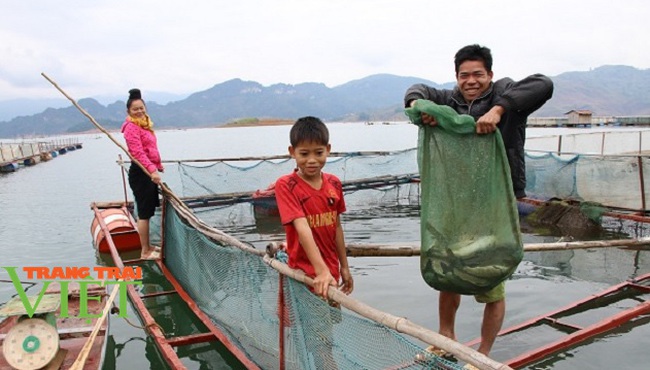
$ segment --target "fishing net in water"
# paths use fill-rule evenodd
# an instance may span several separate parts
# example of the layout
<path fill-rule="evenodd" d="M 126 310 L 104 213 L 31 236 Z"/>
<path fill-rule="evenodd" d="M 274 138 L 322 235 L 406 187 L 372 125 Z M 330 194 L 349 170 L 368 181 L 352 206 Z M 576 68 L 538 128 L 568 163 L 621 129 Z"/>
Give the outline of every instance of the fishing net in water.
<path fill-rule="evenodd" d="M 423 352 L 422 345 L 412 338 L 346 309 L 334 309 L 309 292 L 303 284 L 286 277 L 281 280 L 281 274 L 264 263 L 261 257 L 215 239 L 189 222 L 188 217 L 180 213 L 177 206 L 166 200 L 164 245 L 166 258 L 165 263 L 199 306 L 236 346 L 263 369 L 279 369 L 280 333 L 282 333 L 286 369 L 342 368 L 349 369 L 404 369 L 427 368 L 456 369 L 462 366 Z M 193 205 L 193 214 L 210 226 L 238 232 L 240 236 L 260 244 L 269 242 L 269 235 L 261 235 L 251 196 L 256 190 L 264 189 L 277 178 L 294 170 L 294 161 L 287 158 L 270 159 L 189 161 L 166 164 L 165 181 L 188 204 Z M 354 236 L 355 227 L 368 230 L 368 219 L 371 215 L 373 222 L 394 222 L 396 218 L 409 217 L 419 220 L 420 189 L 417 182 L 379 182 L 377 187 L 365 188 L 358 184 L 347 188 L 346 199 L 349 210 L 343 217 L 359 217 L 362 222 L 345 223 L 346 236 Z M 344 182 L 371 179 L 360 183 L 371 183 L 378 177 L 398 177 L 402 174 L 418 174 L 416 149 L 386 153 L 344 153 L 328 161 L 324 171 L 337 174 Z M 472 230 L 473 225 L 481 224 L 472 218 L 475 209 L 485 210 L 483 201 L 471 205 L 472 212 L 454 213 L 461 230 Z M 412 230 L 389 231 L 396 240 L 406 240 L 417 233 L 417 222 Z M 387 217 L 386 206 L 397 202 L 409 205 Z M 566 189 L 577 189 L 575 173 L 568 170 Z M 279 299 L 281 291 L 284 295 L 286 318 L 280 319 Z M 162 223 L 159 212 L 152 220 L 152 232 L 156 233 Z M 553 173 L 540 165 L 537 180 Z M 284 233 L 278 221 L 273 223 L 275 232 Z M 489 221 L 499 215 L 490 207 Z M 538 158 L 527 157 L 527 165 Z M 229 193 L 238 193 L 234 196 L 219 197 Z M 362 241 L 369 235 L 364 231 Z"/>
<path fill-rule="evenodd" d="M 252 192 L 266 188 L 281 176 L 291 173 L 295 167 L 295 161 L 287 156 L 278 156 L 273 159 L 239 160 L 233 159 L 216 159 L 212 161 L 187 161 L 177 162 L 173 165 L 166 165 L 165 182 L 176 194 L 182 197 L 196 197 L 217 194 Z M 417 174 L 416 149 L 408 149 L 403 151 L 385 152 L 361 152 L 333 153 L 323 170 L 336 176 L 344 182 L 356 181 L 368 178 L 387 177 L 408 174 Z"/>
<path fill-rule="evenodd" d="M 422 347 L 413 340 L 394 330 L 343 308 L 334 308 L 310 292 L 305 285 L 281 274 L 265 263 L 260 255 L 232 245 L 202 231 L 172 202 L 166 199 L 164 221 L 165 263 L 174 276 L 218 328 L 249 358 L 262 369 L 278 369 L 282 357 L 285 369 L 460 369 L 463 366 L 423 352 Z M 285 308 L 279 305 L 282 300 Z"/>
<path fill-rule="evenodd" d="M 527 182 L 526 191 L 529 195 L 544 199 L 556 198 L 577 200 L 598 203 L 604 206 L 634 210 L 641 210 L 647 207 L 644 200 L 650 197 L 650 165 L 647 155 L 600 155 L 588 154 L 558 155 L 554 153 L 533 153 L 529 152 L 526 156 L 526 178 Z"/>
<path fill-rule="evenodd" d="M 647 154 L 650 150 L 650 131 L 640 132 L 611 132 L 533 137 L 527 139 L 526 166 L 526 192 L 529 197 L 544 200 L 555 198 L 595 203 L 607 207 L 640 210 L 647 208 L 645 200 L 650 198 L 650 161 Z M 291 172 L 296 163 L 286 155 L 274 157 L 205 159 L 165 162 L 164 182 L 178 195 L 185 198 L 194 198 L 209 206 L 217 204 L 225 205 L 240 202 L 254 202 L 252 196 L 255 191 L 267 189 L 277 178 Z M 334 153 L 323 170 L 338 176 L 343 182 L 395 177 L 406 175 L 413 177 L 420 175 L 417 165 L 417 148 L 390 152 L 362 152 Z M 419 205 L 419 195 L 415 181 L 373 187 L 376 192 L 365 191 L 355 196 L 357 205 L 377 205 L 387 201 Z M 628 154 L 619 154 L 631 149 L 630 144 L 638 142 L 638 155 Z M 560 147 L 564 153 L 573 150 L 573 154 L 558 154 Z M 351 186 L 346 194 L 356 192 Z M 128 168 L 129 162 L 123 162 L 124 167 Z M 582 148 L 586 153 L 577 154 Z"/>
<path fill-rule="evenodd" d="M 523 257 L 523 246 L 519 230 L 519 221 L 507 159 L 500 134 L 477 135 L 473 117 L 466 115 L 458 115 L 451 107 L 438 105 L 430 101 L 418 100 L 413 107 L 405 110 L 412 122 L 420 126 L 418 148 L 418 155 L 421 183 L 421 274 L 428 284 L 438 290 L 469 294 L 483 293 L 493 288 L 512 274 Z M 426 113 L 436 118 L 438 125 L 434 127 L 422 124 L 421 113 Z"/>
<path fill-rule="evenodd" d="M 281 176 L 291 173 L 295 166 L 295 161 L 287 156 L 278 156 L 249 160 L 225 159 L 180 161 L 165 164 L 164 182 L 205 220 L 215 227 L 226 228 L 232 225 L 253 225 L 270 216 L 277 216 L 277 206 L 273 192 L 265 190 Z M 417 206 L 419 202 L 419 178 L 417 172 L 416 149 L 409 149 L 400 151 L 384 152 L 360 152 L 334 153 L 325 166 L 324 171 L 336 175 L 342 180 L 348 208 L 355 209 L 359 212 L 369 209 L 394 206 Z M 272 221 L 280 226 L 279 220 Z"/>

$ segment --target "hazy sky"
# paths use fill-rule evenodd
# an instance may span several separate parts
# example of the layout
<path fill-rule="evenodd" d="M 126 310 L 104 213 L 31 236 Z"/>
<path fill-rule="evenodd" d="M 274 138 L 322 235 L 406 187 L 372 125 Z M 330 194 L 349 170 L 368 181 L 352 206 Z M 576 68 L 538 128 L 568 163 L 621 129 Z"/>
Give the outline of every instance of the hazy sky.
<path fill-rule="evenodd" d="M 606 64 L 630 65 L 642 69 L 649 69 L 650 3 L 646 0 L 605 1 L 597 0 L 550 1 L 498 0 L 487 1 L 381 0 L 186 0 L 182 1 L 154 0 L 35 0 L 5 1 L 0 14 L 0 100 L 19 98 L 59 98 L 63 96 L 39 74 L 43 71 L 74 98 L 103 95 L 126 95 L 131 86 L 150 91 L 182 94 L 200 91 L 234 78 L 257 81 L 266 86 L 276 83 L 322 82 L 330 87 L 378 73 L 420 77 L 440 83 L 454 81 L 453 55 L 460 47 L 472 43 L 484 44 L 493 50 L 495 78 L 507 76 L 518 79 L 537 71 L 552 76 L 568 71 L 584 71 Z"/>

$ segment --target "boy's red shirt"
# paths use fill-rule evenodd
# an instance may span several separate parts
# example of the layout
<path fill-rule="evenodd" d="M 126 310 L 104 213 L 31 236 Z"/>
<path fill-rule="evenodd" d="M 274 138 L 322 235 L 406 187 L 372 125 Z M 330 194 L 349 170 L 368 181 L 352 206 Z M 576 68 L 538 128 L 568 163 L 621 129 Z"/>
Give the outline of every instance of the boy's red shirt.
<path fill-rule="evenodd" d="M 315 241 L 325 262 L 334 278 L 338 281 L 340 280 L 340 264 L 336 249 L 336 237 L 337 221 L 340 214 L 346 211 L 341 181 L 332 174 L 322 173 L 322 185 L 320 190 L 314 189 L 294 172 L 292 174 L 286 175 L 277 180 L 275 186 L 275 194 L 282 223 L 285 229 L 287 241 L 287 251 L 289 259 L 288 265 L 293 268 L 303 270 L 308 276 L 315 277 L 315 271 L 304 250 L 300 244 L 297 232 L 292 222 L 297 218 L 306 217 Z"/>

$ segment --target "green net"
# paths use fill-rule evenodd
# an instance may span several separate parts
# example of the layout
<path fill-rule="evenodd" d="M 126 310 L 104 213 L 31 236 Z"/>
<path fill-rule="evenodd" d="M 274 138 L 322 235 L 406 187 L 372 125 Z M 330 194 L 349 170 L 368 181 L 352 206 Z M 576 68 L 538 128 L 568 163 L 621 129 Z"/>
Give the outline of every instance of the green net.
<path fill-rule="evenodd" d="M 281 344 L 287 369 L 349 368 L 354 369 L 460 369 L 462 364 L 449 362 L 423 351 L 424 345 L 415 338 L 363 317 L 345 308 L 332 308 L 309 292 L 303 284 L 282 275 L 264 263 L 259 254 L 251 253 L 212 237 L 201 228 L 195 227 L 173 202 L 166 200 L 164 220 L 160 219 L 160 211 L 152 220 L 153 239 L 164 239 L 165 263 L 199 306 L 239 349 L 263 369 L 280 368 Z M 268 159 L 260 158 L 247 160 L 220 159 L 195 161 L 189 160 L 166 165 L 165 181 L 192 209 L 192 214 L 210 227 L 224 231 L 262 251 L 269 241 L 284 240 L 284 233 L 278 219 L 264 220 L 255 212 L 257 204 L 251 196 L 256 190 L 264 189 L 279 176 L 292 170 L 295 163 L 287 158 Z M 399 182 L 377 181 L 389 177 L 419 174 L 416 148 L 397 152 L 343 153 L 327 162 L 326 171 L 337 174 L 344 182 L 361 181 L 345 189 L 348 212 L 342 215 L 347 240 L 381 243 L 387 240 L 378 234 L 389 233 L 391 239 L 406 242 L 416 241 L 420 222 L 420 203 L 423 215 L 432 209 L 430 199 L 433 187 L 419 185 L 417 181 Z M 497 175 L 490 173 L 475 178 L 465 177 L 456 165 L 440 183 L 466 184 L 477 183 L 476 194 L 467 194 L 462 204 L 471 204 L 470 211 L 458 207 L 450 200 L 461 192 L 448 186 L 440 201 L 450 210 L 449 219 L 429 226 L 430 230 L 450 230 L 452 221 L 457 225 L 458 243 L 472 243 L 466 235 L 479 235 L 473 245 L 494 244 L 506 231 L 501 222 L 494 231 L 489 225 L 513 209 L 504 207 L 507 201 L 494 206 L 488 195 L 510 188 L 486 188 L 479 179 Z M 597 163 L 598 158 L 579 156 L 568 165 L 562 156 L 527 156 L 527 165 L 535 169 L 535 184 L 564 182 L 561 188 L 576 198 L 583 194 L 576 191 L 598 171 L 580 170 L 580 163 Z M 439 142 L 444 137 L 459 141 L 458 146 L 464 150 L 459 159 L 496 144 L 465 142 L 473 129 L 461 128 L 469 134 L 436 133 Z M 646 236 L 647 230 L 629 229 L 627 224 L 610 225 L 633 235 Z M 632 165 L 630 160 L 601 159 L 600 164 L 613 163 L 623 169 Z M 631 175 L 627 181 L 638 181 L 638 171 L 616 171 L 621 176 Z M 480 259 L 494 264 L 493 256 L 482 255 Z M 444 168 L 457 158 L 453 157 L 439 164 Z M 467 271 L 456 268 L 458 275 L 467 279 Z M 157 234 L 162 224 L 166 227 L 164 235 Z M 547 160 L 545 164 L 534 166 L 535 160 Z M 613 188 L 619 195 L 630 190 Z M 549 171 L 556 163 L 561 171 Z M 423 173 L 430 177 L 433 166 Z M 287 307 L 281 311 L 280 300 Z"/>
<path fill-rule="evenodd" d="M 634 137 L 629 135 L 618 138 L 621 133 L 612 132 L 596 135 L 584 133 L 585 139 L 578 139 L 574 135 L 558 135 L 550 137 L 532 137 L 527 139 L 527 146 L 541 149 L 527 150 L 525 159 L 526 167 L 526 192 L 530 198 L 546 200 L 553 198 L 567 199 L 600 204 L 606 207 L 624 208 L 631 210 L 643 210 L 647 208 L 645 199 L 650 199 L 650 162 L 647 154 L 613 154 L 612 151 L 629 149 L 630 142 Z M 182 197 L 196 198 L 233 193 L 249 192 L 251 197 L 256 190 L 265 189 L 280 176 L 291 172 L 296 163 L 287 156 L 278 156 L 274 159 L 215 159 L 189 160 L 165 162 L 164 180 L 175 193 Z M 344 182 L 388 176 L 419 175 L 417 164 L 417 148 L 388 152 L 359 152 L 337 153 L 327 161 L 326 171 L 336 175 Z M 559 154 L 550 149 L 558 147 L 558 141 L 570 149 L 576 147 L 597 151 L 588 143 L 597 142 L 600 151 L 601 143 L 615 143 L 613 147 L 604 149 L 606 154 L 585 153 Z M 375 204 L 373 199 L 368 199 L 369 203 Z M 240 198 L 243 202 L 251 200 Z M 382 196 L 374 193 L 375 198 Z M 381 186 L 375 190 L 384 190 Z M 573 147 L 567 144 L 574 142 Z"/>
<path fill-rule="evenodd" d="M 585 154 L 567 155 L 559 155 L 552 153 L 526 153 L 526 175 L 527 183 L 526 190 L 528 194 L 544 199 L 554 198 L 578 200 L 601 204 L 610 207 L 640 210 L 645 208 L 644 199 L 650 197 L 650 188 L 646 185 L 650 179 L 650 162 L 647 157 L 628 155 L 589 155 Z"/>
<path fill-rule="evenodd" d="M 278 178 L 291 172 L 295 167 L 295 161 L 287 156 L 283 158 L 241 161 L 229 160 L 215 160 L 211 162 L 197 162 L 187 161 L 177 162 L 173 165 L 166 165 L 165 181 L 176 194 L 183 197 L 191 197 L 240 192 L 253 192 L 260 189 L 265 189 Z M 403 151 L 387 152 L 360 152 L 334 153 L 335 156 L 329 158 L 326 167 L 326 171 L 337 176 L 344 182 L 389 175 L 417 174 L 416 149 L 408 149 Z"/>
<path fill-rule="evenodd" d="M 261 256 L 217 240 L 191 225 L 186 216 L 178 212 L 173 203 L 166 200 L 164 222 L 165 264 L 199 307 L 224 334 L 261 369 L 280 369 L 280 358 L 284 358 L 284 369 L 462 369 L 461 365 L 424 352 L 419 344 L 394 330 L 345 309 L 332 307 L 309 291 L 304 284 L 282 275 L 264 262 Z"/>
<path fill-rule="evenodd" d="M 519 220 L 507 161 L 500 134 L 475 135 L 475 121 L 469 115 L 458 115 L 451 107 L 438 105 L 430 101 L 418 100 L 414 107 L 405 110 L 412 122 L 420 126 L 418 149 L 418 158 L 421 182 L 421 272 L 424 279 L 429 285 L 439 290 L 468 294 L 476 294 L 490 290 L 512 274 L 523 257 L 523 247 L 519 230 Z M 421 123 L 421 113 L 426 113 L 436 118 L 438 125 L 433 127 Z"/>

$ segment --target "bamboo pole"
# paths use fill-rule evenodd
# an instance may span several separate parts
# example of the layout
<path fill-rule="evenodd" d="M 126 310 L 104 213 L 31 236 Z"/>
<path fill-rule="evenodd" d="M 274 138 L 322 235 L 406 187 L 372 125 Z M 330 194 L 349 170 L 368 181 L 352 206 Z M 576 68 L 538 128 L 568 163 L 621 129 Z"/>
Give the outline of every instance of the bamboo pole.
<path fill-rule="evenodd" d="M 113 289 L 108 299 L 105 304 L 101 317 L 97 321 L 91 333 L 83 347 L 74 363 L 71 365 L 70 370 L 83 370 L 86 360 L 103 323 L 111 309 L 111 307 L 120 289 L 120 285 L 118 283 Z M 121 279 L 117 281 L 123 281 Z"/>
<path fill-rule="evenodd" d="M 524 244 L 524 251 L 530 252 L 533 251 L 547 251 L 560 250 L 583 249 L 596 248 L 619 247 L 636 247 L 650 245 L 650 237 L 643 237 L 645 238 L 631 239 L 601 240 L 587 241 L 564 242 L 546 243 L 528 243 Z"/>
<path fill-rule="evenodd" d="M 125 152 L 132 162 L 136 163 L 144 172 L 150 176 L 149 171 L 136 159 L 130 154 L 127 148 L 126 148 L 120 143 L 106 130 L 84 109 L 71 97 L 64 91 L 58 86 L 58 84 L 48 77 L 44 72 L 40 74 L 47 80 L 60 92 L 85 116 L 90 120 L 92 124 L 109 137 L 109 139 Z"/>
<path fill-rule="evenodd" d="M 374 308 L 352 298 L 335 288 L 330 286 L 328 293 L 329 298 L 339 303 L 344 307 L 364 317 L 397 331 L 421 340 L 426 343 L 443 349 L 457 357 L 459 359 L 475 366 L 482 370 L 513 370 L 508 366 L 493 360 L 472 348 L 416 324 L 403 317 L 398 317 Z M 285 264 L 265 254 L 264 260 L 267 264 L 282 274 L 290 277 L 296 280 L 311 286 L 313 285 L 313 280 L 305 275 L 303 271 L 292 269 Z"/>
<path fill-rule="evenodd" d="M 524 243 L 524 252 L 568 250 L 597 248 L 620 247 L 626 247 L 630 248 L 650 245 L 650 237 L 643 237 L 645 238 L 633 239 L 601 240 L 589 241 L 560 242 L 550 243 Z M 420 245 L 393 245 L 371 244 L 360 244 L 354 243 L 346 245 L 347 255 L 351 257 L 407 257 L 420 255 Z"/>
<path fill-rule="evenodd" d="M 210 236 L 214 239 L 224 244 L 232 245 L 255 254 L 262 254 L 265 252 L 256 250 L 222 231 L 209 226 L 197 218 L 188 206 L 163 182 L 159 185 L 164 196 L 168 197 L 172 202 L 176 210 L 197 229 Z M 40 74 L 46 79 L 58 90 L 85 116 L 90 120 L 93 125 L 106 135 L 130 158 L 132 162 L 139 166 L 145 173 L 151 175 L 145 167 L 136 159 L 132 156 L 128 150 L 120 143 L 106 130 L 87 112 L 72 98 L 64 91 L 51 79 L 44 73 Z"/>
<path fill-rule="evenodd" d="M 60 92 L 85 116 L 91 121 L 91 123 L 107 136 L 114 143 L 131 159 L 131 162 L 139 166 L 143 171 L 145 173 L 152 177 L 148 170 L 134 157 L 131 154 L 124 146 L 120 143 L 106 130 L 86 111 L 71 97 L 64 91 L 51 79 L 44 73 L 40 74 L 46 79 Z M 162 190 L 162 191 L 172 198 L 178 201 L 180 207 L 183 207 L 189 210 L 189 209 L 164 183 L 159 184 Z"/>
<path fill-rule="evenodd" d="M 162 161 L 162 163 L 173 163 L 194 162 L 198 163 L 203 162 L 226 162 L 249 161 L 258 161 L 281 160 L 288 160 L 292 157 L 286 153 L 281 155 L 263 156 L 237 157 L 204 158 L 198 159 L 167 159 Z M 345 152 L 331 152 L 328 157 L 368 156 L 382 156 L 391 155 L 417 149 L 415 148 L 395 151 L 367 151 Z"/>

